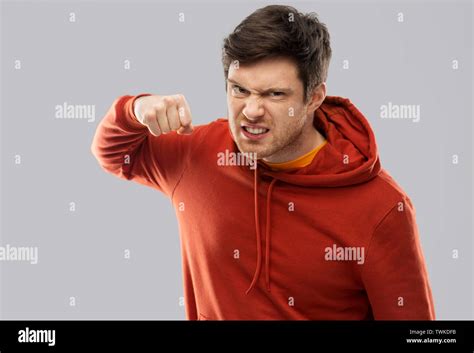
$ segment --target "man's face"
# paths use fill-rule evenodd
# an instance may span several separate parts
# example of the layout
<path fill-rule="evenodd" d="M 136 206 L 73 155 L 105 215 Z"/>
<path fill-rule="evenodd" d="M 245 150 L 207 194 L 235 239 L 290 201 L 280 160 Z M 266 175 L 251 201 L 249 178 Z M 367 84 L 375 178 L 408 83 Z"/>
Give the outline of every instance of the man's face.
<path fill-rule="evenodd" d="M 247 153 L 256 153 L 258 159 L 275 159 L 274 157 L 289 155 L 299 146 L 300 141 L 305 135 L 305 131 L 312 122 L 312 116 L 308 117 L 308 107 L 304 102 L 303 95 L 304 91 L 302 82 L 299 78 L 297 66 L 291 59 L 279 57 L 279 58 L 264 59 L 252 64 L 231 63 L 227 81 L 227 97 L 229 124 L 232 136 L 240 151 Z"/>

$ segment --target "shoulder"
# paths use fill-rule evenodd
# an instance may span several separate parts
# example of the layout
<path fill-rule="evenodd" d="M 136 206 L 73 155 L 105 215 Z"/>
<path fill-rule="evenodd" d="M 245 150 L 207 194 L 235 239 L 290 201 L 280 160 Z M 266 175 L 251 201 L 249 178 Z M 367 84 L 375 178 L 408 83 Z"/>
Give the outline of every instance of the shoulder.
<path fill-rule="evenodd" d="M 378 190 L 378 192 L 384 195 L 389 204 L 397 202 L 401 200 L 409 200 L 409 197 L 405 191 L 393 177 L 389 174 L 387 170 L 381 169 L 380 173 L 374 178 L 374 181 Z"/>
<path fill-rule="evenodd" d="M 399 215 L 396 217 L 401 223 L 400 217 L 405 217 L 414 218 L 415 214 L 415 208 L 409 196 L 394 178 L 389 174 L 387 170 L 382 169 L 378 175 L 378 176 L 373 179 L 373 192 L 375 204 L 373 206 L 379 208 L 379 219 L 376 223 L 377 226 L 382 223 L 386 223 L 390 216 L 388 215 Z"/>
<path fill-rule="evenodd" d="M 373 230 L 390 214 L 396 213 L 401 210 L 408 211 L 413 217 L 415 214 L 415 209 L 409 196 L 396 180 L 385 169 L 381 169 L 377 176 L 376 176 L 366 183 L 360 184 L 355 188 L 353 194 L 354 202 L 361 210 L 365 215 L 362 217 Z"/>
<path fill-rule="evenodd" d="M 229 131 L 227 119 L 220 118 L 202 125 L 195 126 L 193 134 L 195 139 L 201 142 L 205 141 L 204 145 L 206 146 L 206 149 L 219 148 L 223 143 L 228 144 L 232 140 L 231 135 Z"/>
<path fill-rule="evenodd" d="M 209 134 L 213 135 L 217 134 L 217 135 L 228 132 L 228 120 L 224 118 L 217 118 L 217 119 L 208 123 L 194 126 L 194 130 L 199 133 L 202 134 Z"/>

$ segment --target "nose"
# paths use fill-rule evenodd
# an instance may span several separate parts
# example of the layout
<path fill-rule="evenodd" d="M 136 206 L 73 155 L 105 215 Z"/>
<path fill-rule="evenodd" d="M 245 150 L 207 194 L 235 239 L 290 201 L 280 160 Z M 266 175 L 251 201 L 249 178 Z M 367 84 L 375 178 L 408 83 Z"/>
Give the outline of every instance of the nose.
<path fill-rule="evenodd" d="M 262 105 L 259 99 L 257 98 L 253 98 L 249 97 L 246 102 L 245 107 L 243 111 L 244 116 L 249 120 L 256 120 L 264 115 L 264 110 Z"/>

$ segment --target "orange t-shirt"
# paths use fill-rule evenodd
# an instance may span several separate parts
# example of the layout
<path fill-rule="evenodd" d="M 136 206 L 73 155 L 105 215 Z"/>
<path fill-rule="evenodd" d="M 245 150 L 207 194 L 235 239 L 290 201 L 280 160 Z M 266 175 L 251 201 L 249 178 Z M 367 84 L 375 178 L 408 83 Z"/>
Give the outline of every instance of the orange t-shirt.
<path fill-rule="evenodd" d="M 327 139 L 324 142 L 317 146 L 309 152 L 291 161 L 280 163 L 276 163 L 264 162 L 267 166 L 274 170 L 286 170 L 300 168 L 304 167 L 310 164 L 316 155 L 319 151 L 327 143 Z"/>

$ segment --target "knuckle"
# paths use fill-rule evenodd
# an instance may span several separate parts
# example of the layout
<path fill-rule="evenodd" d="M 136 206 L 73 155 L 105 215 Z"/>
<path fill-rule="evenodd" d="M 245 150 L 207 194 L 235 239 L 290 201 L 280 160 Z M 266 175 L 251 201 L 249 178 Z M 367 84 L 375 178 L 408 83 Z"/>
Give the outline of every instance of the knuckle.
<path fill-rule="evenodd" d="M 157 102 L 155 106 L 155 110 L 161 113 L 165 111 L 166 109 L 166 104 L 164 100 Z"/>
<path fill-rule="evenodd" d="M 174 103 L 174 99 L 172 97 L 168 96 L 164 96 L 163 99 L 164 104 L 167 106 L 168 106 Z"/>

